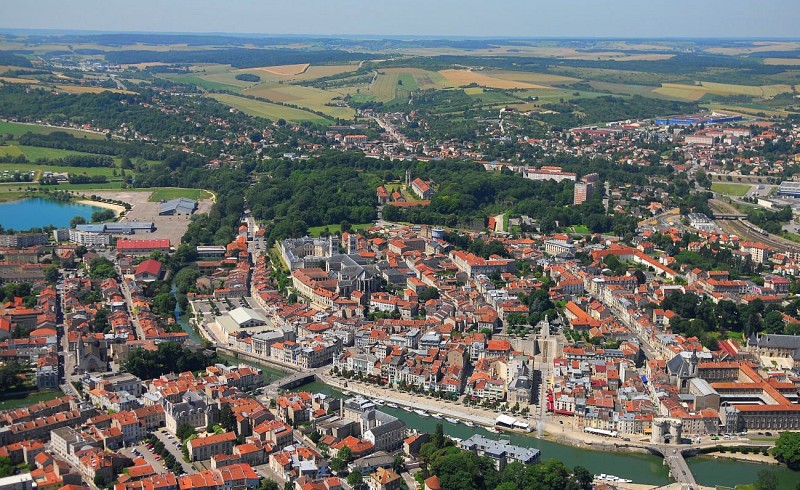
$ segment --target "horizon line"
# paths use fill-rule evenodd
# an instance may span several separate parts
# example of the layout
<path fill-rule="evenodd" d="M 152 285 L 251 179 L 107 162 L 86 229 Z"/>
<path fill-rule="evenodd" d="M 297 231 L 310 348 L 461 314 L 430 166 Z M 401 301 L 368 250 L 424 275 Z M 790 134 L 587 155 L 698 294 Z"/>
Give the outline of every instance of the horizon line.
<path fill-rule="evenodd" d="M 281 37 L 370 40 L 375 39 L 384 40 L 389 39 L 400 40 L 417 39 L 440 40 L 525 40 L 529 41 L 546 40 L 661 40 L 665 41 L 676 40 L 725 40 L 748 41 L 753 40 L 800 41 L 800 37 L 764 36 L 747 36 L 743 37 L 731 36 L 594 36 L 531 36 L 473 35 L 457 35 L 403 34 L 394 33 L 388 34 L 323 34 L 301 33 L 241 33 L 218 31 L 157 31 L 135 30 L 111 30 L 79 29 L 45 28 L 0 27 L 0 34 L 49 33 L 59 36 L 65 36 L 71 34 L 97 35 L 114 34 L 197 36 L 209 35 L 248 38 L 277 38 Z"/>

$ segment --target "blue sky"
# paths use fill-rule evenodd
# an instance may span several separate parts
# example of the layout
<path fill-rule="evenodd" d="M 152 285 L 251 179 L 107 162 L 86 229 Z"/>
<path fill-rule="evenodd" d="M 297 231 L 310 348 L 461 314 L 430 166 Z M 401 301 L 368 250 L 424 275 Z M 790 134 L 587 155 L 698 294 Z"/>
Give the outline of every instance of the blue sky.
<path fill-rule="evenodd" d="M 196 32 L 281 34 L 454 36 L 537 37 L 800 37 L 800 0 L 445 0 L 293 0 L 289 1 L 251 0 L 0 0 L 0 28 L 31 29 L 67 29 L 113 31 Z"/>

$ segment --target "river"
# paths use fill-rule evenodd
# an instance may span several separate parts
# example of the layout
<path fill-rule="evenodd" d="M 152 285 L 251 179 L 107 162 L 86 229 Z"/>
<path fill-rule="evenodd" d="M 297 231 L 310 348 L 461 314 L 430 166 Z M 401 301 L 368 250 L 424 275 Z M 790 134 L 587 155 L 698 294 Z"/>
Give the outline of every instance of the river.
<path fill-rule="evenodd" d="M 519 433 L 493 434 L 480 427 L 470 428 L 462 424 L 453 424 L 444 420 L 421 416 L 413 412 L 382 406 L 381 410 L 399 418 L 409 427 L 424 432 L 434 433 L 437 422 L 441 423 L 446 434 L 461 439 L 465 439 L 476 433 L 495 439 L 500 437 L 507 438 L 514 444 L 540 449 L 543 459 L 552 458 L 562 460 L 568 467 L 583 466 L 595 474 L 605 473 L 632 480 L 637 483 L 659 486 L 671 483 L 667 467 L 663 465 L 662 458 L 652 455 L 626 452 L 598 451 L 579 448 Z M 732 487 L 755 482 L 759 471 L 766 469 L 775 473 L 781 490 L 795 490 L 800 475 L 783 466 L 773 466 L 737 461 L 723 458 L 693 457 L 687 460 L 698 483 L 705 486 L 721 486 Z M 236 359 L 228 356 L 219 357 L 232 364 L 241 362 L 262 369 L 265 382 L 269 383 L 287 374 L 279 370 L 249 361 Z M 301 386 L 298 390 L 323 393 L 341 398 L 345 397 L 341 392 L 321 382 L 314 382 Z"/>
<path fill-rule="evenodd" d="M 102 208 L 71 202 L 40 198 L 28 198 L 15 201 L 0 203 L 0 225 L 7 230 L 13 229 L 19 231 L 52 226 L 59 228 L 69 227 L 71 219 L 77 216 L 82 216 L 89 223 L 93 213 L 102 210 Z"/>

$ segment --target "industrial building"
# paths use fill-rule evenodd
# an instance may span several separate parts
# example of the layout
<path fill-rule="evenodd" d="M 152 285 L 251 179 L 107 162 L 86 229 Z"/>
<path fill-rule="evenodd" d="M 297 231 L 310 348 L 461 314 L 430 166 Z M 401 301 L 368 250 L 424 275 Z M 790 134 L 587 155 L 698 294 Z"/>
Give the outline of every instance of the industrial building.
<path fill-rule="evenodd" d="M 654 123 L 657 125 L 666 125 L 689 126 L 704 124 L 704 125 L 713 124 L 720 124 L 739 121 L 744 117 L 740 115 L 730 115 L 718 113 L 713 113 L 709 115 L 703 114 L 680 115 L 670 116 L 655 119 Z"/>
<path fill-rule="evenodd" d="M 777 192 L 779 195 L 793 197 L 800 197 L 800 182 L 787 181 L 783 181 L 780 185 Z"/>
<path fill-rule="evenodd" d="M 197 201 L 183 197 L 162 202 L 160 206 L 159 215 L 191 215 L 197 208 Z"/>

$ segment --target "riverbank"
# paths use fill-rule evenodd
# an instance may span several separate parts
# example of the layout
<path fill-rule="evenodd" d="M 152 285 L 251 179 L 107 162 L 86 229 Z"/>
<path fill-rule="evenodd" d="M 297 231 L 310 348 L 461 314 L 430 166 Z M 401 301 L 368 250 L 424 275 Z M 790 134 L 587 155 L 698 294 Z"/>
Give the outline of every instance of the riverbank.
<path fill-rule="evenodd" d="M 746 453 L 718 452 L 711 452 L 700 456 L 709 457 L 717 459 L 721 458 L 762 464 L 781 465 L 772 455 L 764 455 L 760 453 Z"/>
<path fill-rule="evenodd" d="M 75 201 L 76 203 L 105 209 L 110 210 L 114 212 L 116 217 L 119 217 L 122 213 L 126 211 L 125 207 L 121 205 L 104 202 L 85 199 L 80 199 Z"/>
<path fill-rule="evenodd" d="M 482 408 L 469 406 L 376 386 L 371 384 L 352 380 L 347 380 L 327 374 L 317 374 L 320 381 L 340 390 L 346 390 L 405 406 L 421 409 L 472 422 L 485 427 L 494 427 L 498 412 Z M 544 424 L 540 424 L 536 419 L 527 419 L 534 431 L 530 433 L 519 431 L 515 432 L 552 440 L 560 443 L 585 449 L 601 451 L 607 449 L 623 452 L 647 452 L 644 448 L 633 447 L 628 442 L 625 447 L 618 447 L 608 438 L 586 433 L 581 429 L 573 429 L 572 420 L 546 420 Z"/>

